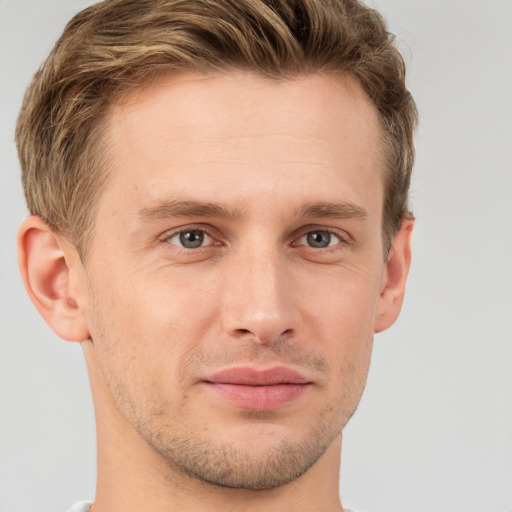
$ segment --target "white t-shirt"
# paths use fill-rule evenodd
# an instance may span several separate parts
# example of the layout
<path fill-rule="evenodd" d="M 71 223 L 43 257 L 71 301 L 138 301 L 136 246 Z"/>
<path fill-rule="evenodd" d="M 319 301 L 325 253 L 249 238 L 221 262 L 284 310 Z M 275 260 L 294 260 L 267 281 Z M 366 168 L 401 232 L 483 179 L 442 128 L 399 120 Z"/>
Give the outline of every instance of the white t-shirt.
<path fill-rule="evenodd" d="M 69 512 L 88 512 L 89 508 L 92 503 L 93 502 L 87 501 L 82 501 L 74 504 L 68 511 Z"/>
<path fill-rule="evenodd" d="M 88 512 L 91 502 L 85 501 L 81 501 L 83 502 L 78 502 L 74 504 L 68 512 Z M 356 512 L 355 510 L 347 508 L 344 508 L 344 512 Z"/>

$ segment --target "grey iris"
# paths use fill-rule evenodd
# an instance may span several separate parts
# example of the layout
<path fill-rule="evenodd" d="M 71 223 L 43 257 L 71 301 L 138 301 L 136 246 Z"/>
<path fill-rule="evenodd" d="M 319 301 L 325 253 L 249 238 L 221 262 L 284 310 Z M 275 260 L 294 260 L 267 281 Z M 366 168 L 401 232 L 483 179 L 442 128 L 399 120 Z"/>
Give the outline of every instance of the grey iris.
<path fill-rule="evenodd" d="M 328 247 L 331 241 L 331 235 L 329 232 L 321 231 L 315 231 L 307 234 L 307 242 L 311 247 L 320 248 Z"/>
<path fill-rule="evenodd" d="M 180 243 L 181 243 L 183 247 L 188 248 L 197 248 L 201 246 L 204 240 L 204 233 L 200 231 L 186 231 L 179 234 Z"/>

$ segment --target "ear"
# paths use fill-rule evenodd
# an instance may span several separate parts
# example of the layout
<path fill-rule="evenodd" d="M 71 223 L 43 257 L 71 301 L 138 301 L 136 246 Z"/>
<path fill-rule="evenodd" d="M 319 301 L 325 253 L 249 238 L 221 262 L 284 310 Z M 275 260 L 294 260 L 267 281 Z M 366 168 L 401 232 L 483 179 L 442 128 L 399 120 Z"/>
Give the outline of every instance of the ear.
<path fill-rule="evenodd" d="M 85 296 L 85 276 L 83 266 L 75 248 L 56 233 L 38 216 L 31 216 L 23 221 L 18 232 L 18 263 L 25 286 L 30 298 L 40 314 L 58 336 L 69 341 L 83 341 L 90 338 L 83 308 Z"/>
<path fill-rule="evenodd" d="M 375 334 L 388 328 L 395 322 L 398 317 L 402 307 L 405 291 L 406 282 L 411 260 L 411 242 L 414 220 L 405 220 L 402 224 L 400 229 L 393 240 L 392 244 L 385 267 L 374 329 Z"/>

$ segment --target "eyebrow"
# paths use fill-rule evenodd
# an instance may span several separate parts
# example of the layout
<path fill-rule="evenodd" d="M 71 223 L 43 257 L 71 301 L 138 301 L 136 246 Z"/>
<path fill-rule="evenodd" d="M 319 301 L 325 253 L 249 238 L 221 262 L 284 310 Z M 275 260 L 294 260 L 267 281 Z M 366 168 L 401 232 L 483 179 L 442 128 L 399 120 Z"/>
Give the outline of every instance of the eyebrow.
<path fill-rule="evenodd" d="M 204 202 L 181 200 L 168 200 L 153 206 L 142 209 L 139 213 L 139 218 L 143 221 L 159 221 L 174 217 L 194 217 L 223 218 L 233 220 L 239 219 L 242 213 L 240 209 L 228 209 L 216 203 L 210 202 Z"/>
<path fill-rule="evenodd" d="M 328 218 L 340 220 L 351 219 L 358 219 L 363 220 L 367 218 L 368 214 L 366 209 L 353 203 L 342 201 L 344 202 L 313 202 L 307 203 L 301 207 L 296 211 L 296 215 L 303 218 L 316 218 L 314 219 Z"/>
<path fill-rule="evenodd" d="M 143 221 L 156 222 L 175 217 L 193 217 L 222 218 L 232 220 L 238 220 L 242 215 L 243 211 L 239 208 L 229 209 L 217 203 L 211 202 L 202 202 L 190 200 L 167 200 L 150 207 L 144 208 L 139 211 L 139 218 Z M 294 212 L 296 216 L 302 218 L 311 218 L 315 219 L 328 218 L 341 220 L 350 219 L 359 219 L 364 220 L 368 214 L 366 209 L 349 202 L 320 202 L 310 202 L 303 205 Z"/>

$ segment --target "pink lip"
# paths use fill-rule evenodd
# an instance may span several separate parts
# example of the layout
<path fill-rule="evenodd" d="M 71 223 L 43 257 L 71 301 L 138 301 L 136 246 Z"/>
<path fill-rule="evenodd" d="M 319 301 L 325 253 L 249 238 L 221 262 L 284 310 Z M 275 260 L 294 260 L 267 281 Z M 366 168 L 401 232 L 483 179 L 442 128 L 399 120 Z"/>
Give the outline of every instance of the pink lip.
<path fill-rule="evenodd" d="M 302 395 L 309 386 L 311 382 L 298 372 L 286 367 L 275 367 L 264 370 L 260 370 L 249 367 L 237 367 L 221 371 L 202 380 L 212 391 L 241 408 L 255 410 L 273 410 L 288 404 Z"/>

